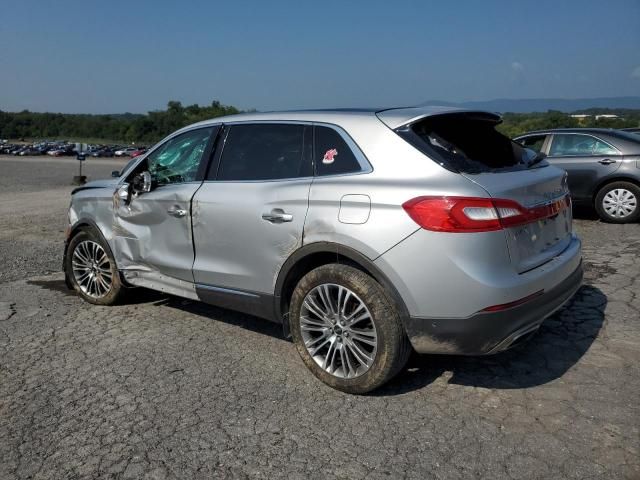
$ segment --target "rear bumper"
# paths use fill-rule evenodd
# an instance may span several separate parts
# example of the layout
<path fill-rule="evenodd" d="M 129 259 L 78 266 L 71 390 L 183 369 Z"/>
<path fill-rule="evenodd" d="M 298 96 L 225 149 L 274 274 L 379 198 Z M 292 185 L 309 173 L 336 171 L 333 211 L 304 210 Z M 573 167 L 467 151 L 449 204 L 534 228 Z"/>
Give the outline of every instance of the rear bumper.
<path fill-rule="evenodd" d="M 535 332 L 546 318 L 564 305 L 576 292 L 582 284 L 583 274 L 582 262 L 578 267 L 563 281 L 544 293 L 521 305 L 497 312 L 481 312 L 466 318 L 452 318 L 444 319 L 411 317 L 405 320 L 405 329 L 415 350 L 421 353 L 435 353 L 469 355 L 478 355 L 493 354 L 508 349 Z"/>

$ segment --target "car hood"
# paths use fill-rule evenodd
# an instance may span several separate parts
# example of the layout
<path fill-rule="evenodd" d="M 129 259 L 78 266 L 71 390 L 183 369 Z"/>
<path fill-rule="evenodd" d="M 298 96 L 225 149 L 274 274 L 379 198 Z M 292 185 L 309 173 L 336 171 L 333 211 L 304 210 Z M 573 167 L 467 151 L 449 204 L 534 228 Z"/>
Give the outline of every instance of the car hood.
<path fill-rule="evenodd" d="M 80 191 L 89 189 L 104 188 L 108 188 L 115 189 L 119 181 L 119 178 L 113 178 L 111 179 L 96 180 L 87 183 L 75 189 L 71 193 L 72 195 Z"/>

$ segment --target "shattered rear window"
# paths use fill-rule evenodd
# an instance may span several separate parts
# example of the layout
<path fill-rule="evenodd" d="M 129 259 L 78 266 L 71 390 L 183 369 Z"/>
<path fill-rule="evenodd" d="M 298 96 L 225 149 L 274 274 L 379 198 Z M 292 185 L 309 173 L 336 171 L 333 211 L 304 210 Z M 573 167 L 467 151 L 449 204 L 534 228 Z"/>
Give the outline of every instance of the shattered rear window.
<path fill-rule="evenodd" d="M 526 168 L 527 161 L 536 153 L 523 147 L 499 132 L 495 128 L 500 122 L 499 117 L 488 114 L 453 113 L 431 116 L 410 125 L 397 129 L 396 132 L 415 147 L 447 169 L 462 173 L 478 173 Z"/>

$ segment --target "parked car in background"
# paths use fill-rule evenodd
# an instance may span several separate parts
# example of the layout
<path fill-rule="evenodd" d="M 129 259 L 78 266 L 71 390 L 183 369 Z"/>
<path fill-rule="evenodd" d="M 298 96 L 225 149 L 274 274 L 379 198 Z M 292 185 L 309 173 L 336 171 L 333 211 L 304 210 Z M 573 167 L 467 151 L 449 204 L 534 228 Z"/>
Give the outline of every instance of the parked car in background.
<path fill-rule="evenodd" d="M 91 151 L 91 156 L 94 157 L 113 157 L 114 155 L 114 150 L 108 147 L 104 147 L 99 149 Z"/>
<path fill-rule="evenodd" d="M 139 148 L 135 147 L 125 147 L 127 148 L 120 149 L 115 151 L 115 156 L 119 157 L 122 156 L 129 156 Z"/>
<path fill-rule="evenodd" d="M 638 135 L 640 135 L 640 127 L 633 127 L 629 128 L 625 128 L 621 130 L 624 131 Z"/>
<path fill-rule="evenodd" d="M 524 342 L 536 332 L 544 320 L 574 295 L 582 281 L 581 242 L 572 232 L 572 217 L 565 172 L 536 158 L 536 153 L 520 147 L 495 129 L 501 118 L 496 114 L 441 108 L 403 108 L 383 110 L 324 111 L 260 113 L 221 117 L 184 128 L 163 140 L 116 178 L 90 183 L 72 193 L 64 258 L 66 281 L 88 302 L 103 305 L 116 304 L 132 286 L 145 287 L 247 313 L 284 324 L 309 370 L 332 388 L 361 394 L 379 387 L 402 370 L 411 352 L 476 355 L 497 353 Z"/>
<path fill-rule="evenodd" d="M 148 150 L 145 148 L 140 148 L 136 150 L 135 150 L 130 154 L 131 158 L 134 158 L 144 154 Z"/>
<path fill-rule="evenodd" d="M 28 156 L 41 155 L 45 153 L 42 148 L 31 146 L 20 149 L 17 154 L 20 156 Z"/>
<path fill-rule="evenodd" d="M 47 152 L 48 155 L 53 156 L 69 156 L 74 154 L 75 149 L 75 145 L 71 144 L 62 144 L 64 145 L 59 145 L 53 148 Z"/>
<path fill-rule="evenodd" d="M 613 129 L 577 128 L 536 131 L 519 136 L 513 139 L 521 145 L 546 155 L 546 160 L 553 165 L 563 169 L 568 173 L 568 184 L 574 203 L 593 206 L 602 220 L 614 223 L 625 223 L 637 221 L 640 217 L 640 137 L 632 133 Z"/>

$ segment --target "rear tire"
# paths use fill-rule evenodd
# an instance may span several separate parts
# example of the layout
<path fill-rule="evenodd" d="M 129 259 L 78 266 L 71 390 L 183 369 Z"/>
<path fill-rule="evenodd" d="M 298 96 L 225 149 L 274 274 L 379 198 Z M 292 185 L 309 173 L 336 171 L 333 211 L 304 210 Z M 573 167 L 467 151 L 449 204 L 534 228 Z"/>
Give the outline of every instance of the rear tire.
<path fill-rule="evenodd" d="M 124 298 L 124 290 L 115 261 L 108 245 L 102 238 L 91 229 L 83 229 L 74 236 L 69 243 L 65 260 L 65 268 L 67 277 L 75 291 L 87 302 L 98 305 L 114 305 Z"/>
<path fill-rule="evenodd" d="M 297 285 L 292 297 L 289 317 L 292 336 L 297 349 L 303 361 L 315 376 L 328 385 L 336 389 L 353 394 L 362 394 L 376 389 L 391 379 L 405 366 L 412 349 L 401 322 L 397 309 L 384 290 L 372 277 L 354 267 L 338 264 L 330 264 L 316 268 L 304 276 Z"/>
<path fill-rule="evenodd" d="M 629 223 L 637 221 L 640 217 L 640 187 L 632 183 L 624 181 L 617 181 L 606 185 L 600 189 L 595 198 L 595 207 L 599 216 L 603 221 L 611 223 Z"/>

